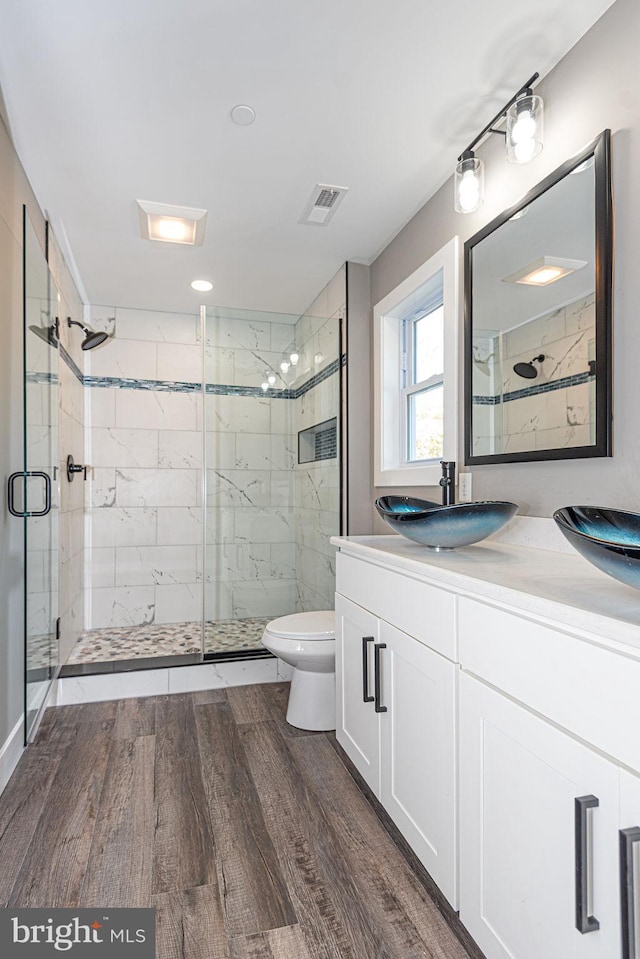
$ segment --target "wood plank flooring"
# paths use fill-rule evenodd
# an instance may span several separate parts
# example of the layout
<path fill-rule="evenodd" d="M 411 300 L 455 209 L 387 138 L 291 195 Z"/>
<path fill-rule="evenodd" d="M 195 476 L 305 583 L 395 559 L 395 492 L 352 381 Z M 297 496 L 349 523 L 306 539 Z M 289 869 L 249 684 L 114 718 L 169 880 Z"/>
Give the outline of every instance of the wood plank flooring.
<path fill-rule="evenodd" d="M 0 905 L 89 907 L 152 906 L 157 909 L 157 959 L 468 959 L 479 955 L 443 905 L 431 898 L 419 869 L 412 869 L 375 807 L 361 791 L 332 734 L 304 733 L 285 724 L 287 684 L 268 684 L 226 690 L 49 709 L 35 743 L 29 747 L 0 801 Z"/>

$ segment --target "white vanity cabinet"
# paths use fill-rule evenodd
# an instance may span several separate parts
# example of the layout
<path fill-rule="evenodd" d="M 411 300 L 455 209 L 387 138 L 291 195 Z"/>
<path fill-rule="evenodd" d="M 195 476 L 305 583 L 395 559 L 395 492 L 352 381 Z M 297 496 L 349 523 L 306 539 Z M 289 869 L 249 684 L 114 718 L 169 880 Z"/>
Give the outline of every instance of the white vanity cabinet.
<path fill-rule="evenodd" d="M 612 763 L 500 693 L 463 673 L 460 679 L 460 919 L 489 959 L 617 959 L 620 955 L 617 833 L 619 789 L 618 769 Z"/>
<path fill-rule="evenodd" d="M 456 734 L 455 724 L 457 669 L 454 663 L 338 592 L 336 602 L 337 739 L 448 900 L 457 908 L 456 877 Z M 390 580 L 387 590 L 370 597 L 370 605 L 377 608 L 394 584 Z M 423 626 L 429 621 L 429 610 L 420 612 Z"/>
<path fill-rule="evenodd" d="M 336 593 L 336 734 L 338 741 L 375 795 L 380 799 L 380 714 L 375 711 L 373 688 L 374 672 L 374 645 L 379 642 L 379 620 L 373 615 L 340 595 Z"/>
<path fill-rule="evenodd" d="M 501 543 L 435 555 L 392 536 L 338 540 L 337 613 L 338 739 L 451 903 L 460 909 L 460 918 L 488 959 L 640 959 L 640 595 L 588 566 L 578 555 Z"/>

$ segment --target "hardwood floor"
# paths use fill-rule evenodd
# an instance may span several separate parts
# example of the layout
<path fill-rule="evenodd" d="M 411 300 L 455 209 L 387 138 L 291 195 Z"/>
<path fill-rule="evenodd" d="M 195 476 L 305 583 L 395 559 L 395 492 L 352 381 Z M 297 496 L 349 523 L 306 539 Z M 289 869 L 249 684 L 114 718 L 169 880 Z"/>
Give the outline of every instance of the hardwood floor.
<path fill-rule="evenodd" d="M 157 959 L 468 959 L 476 950 L 467 951 L 443 914 L 442 904 L 434 901 L 354 779 L 331 734 L 306 733 L 288 726 L 284 718 L 288 688 L 284 683 L 198 693 L 66 707 L 47 711 L 36 742 L 28 749 L 0 801 L 0 906 L 154 906 L 157 910 Z"/>

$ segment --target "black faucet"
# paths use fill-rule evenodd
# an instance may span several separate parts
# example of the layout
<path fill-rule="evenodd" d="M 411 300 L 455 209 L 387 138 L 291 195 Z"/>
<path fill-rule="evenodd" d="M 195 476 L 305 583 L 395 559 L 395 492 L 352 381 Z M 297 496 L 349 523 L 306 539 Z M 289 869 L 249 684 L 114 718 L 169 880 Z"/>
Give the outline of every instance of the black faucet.
<path fill-rule="evenodd" d="M 442 506 L 455 505 L 455 461 L 441 461 L 442 473 L 442 478 L 439 480 L 439 484 L 442 488 Z"/>

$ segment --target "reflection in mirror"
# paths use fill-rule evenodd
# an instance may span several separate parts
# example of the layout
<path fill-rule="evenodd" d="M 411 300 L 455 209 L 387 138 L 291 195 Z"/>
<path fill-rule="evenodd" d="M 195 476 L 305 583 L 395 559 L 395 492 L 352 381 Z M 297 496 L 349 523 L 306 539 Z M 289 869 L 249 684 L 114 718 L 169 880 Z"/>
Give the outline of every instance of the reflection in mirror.
<path fill-rule="evenodd" d="M 542 182 L 519 207 L 509 210 L 465 245 L 467 329 L 466 348 L 466 413 L 467 462 L 474 463 L 609 455 L 610 363 L 610 292 L 611 254 L 607 131 L 590 149 Z"/>

